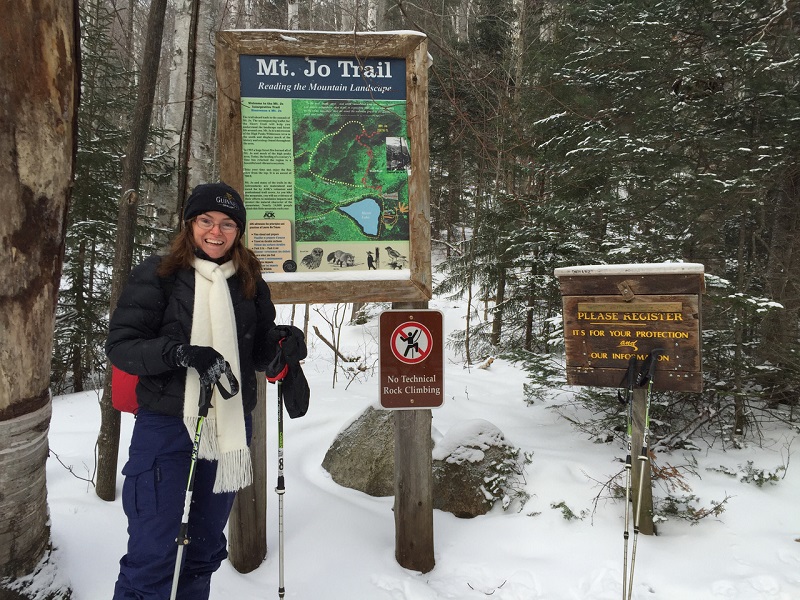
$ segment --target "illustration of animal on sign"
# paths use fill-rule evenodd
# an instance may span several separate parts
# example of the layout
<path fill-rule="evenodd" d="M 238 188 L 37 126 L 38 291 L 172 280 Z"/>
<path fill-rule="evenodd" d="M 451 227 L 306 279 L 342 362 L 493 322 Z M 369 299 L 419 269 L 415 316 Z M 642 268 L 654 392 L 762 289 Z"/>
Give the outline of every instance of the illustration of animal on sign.
<path fill-rule="evenodd" d="M 353 267 L 355 264 L 355 258 L 352 254 L 340 250 L 337 250 L 327 255 L 327 262 L 335 266 L 344 267 Z"/>
<path fill-rule="evenodd" d="M 306 255 L 301 261 L 304 266 L 309 269 L 315 269 L 320 266 L 323 254 L 323 249 L 319 247 L 315 247 L 311 252 L 312 253 Z"/>
<path fill-rule="evenodd" d="M 372 251 L 368 251 L 367 254 L 367 258 L 368 270 L 376 270 L 377 268 L 375 263 L 375 259 Z"/>
<path fill-rule="evenodd" d="M 407 256 L 402 255 L 391 247 L 389 245 L 385 248 L 392 261 L 389 266 L 400 269 L 407 261 Z"/>

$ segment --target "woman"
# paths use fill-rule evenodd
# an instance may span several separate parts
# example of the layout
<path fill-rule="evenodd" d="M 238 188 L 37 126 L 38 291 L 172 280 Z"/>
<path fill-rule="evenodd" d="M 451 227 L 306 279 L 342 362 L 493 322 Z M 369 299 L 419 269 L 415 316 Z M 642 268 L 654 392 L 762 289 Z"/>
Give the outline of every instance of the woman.
<path fill-rule="evenodd" d="M 178 598 L 197 600 L 208 598 L 211 576 L 227 556 L 225 529 L 236 491 L 251 483 L 249 446 L 251 431 L 251 412 L 256 403 L 256 371 L 263 371 L 277 352 L 275 310 L 257 258 L 242 242 L 246 213 L 240 194 L 224 183 L 197 185 L 186 204 L 183 227 L 165 257 L 153 256 L 134 268 L 111 319 L 106 351 L 113 365 L 140 378 L 137 388 L 138 411 L 130 446 L 129 459 L 124 468 L 123 505 L 128 521 L 128 552 L 122 559 L 113 599 L 167 599 L 170 595 L 177 551 L 176 538 L 180 529 L 201 385 L 210 385 L 222 377 L 227 363 L 240 385 L 240 392 L 228 401 L 214 393 L 201 440 L 200 458 L 196 470 L 184 563 L 178 586 Z"/>

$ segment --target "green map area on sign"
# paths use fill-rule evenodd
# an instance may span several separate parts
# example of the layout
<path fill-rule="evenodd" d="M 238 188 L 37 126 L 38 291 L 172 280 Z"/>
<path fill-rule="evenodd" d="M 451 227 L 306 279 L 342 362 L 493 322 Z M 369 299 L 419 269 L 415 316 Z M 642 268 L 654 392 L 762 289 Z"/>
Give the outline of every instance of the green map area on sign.
<path fill-rule="evenodd" d="M 409 240 L 408 168 L 410 164 L 405 117 L 405 102 L 299 100 L 292 102 L 294 146 L 296 241 L 324 241 Z"/>

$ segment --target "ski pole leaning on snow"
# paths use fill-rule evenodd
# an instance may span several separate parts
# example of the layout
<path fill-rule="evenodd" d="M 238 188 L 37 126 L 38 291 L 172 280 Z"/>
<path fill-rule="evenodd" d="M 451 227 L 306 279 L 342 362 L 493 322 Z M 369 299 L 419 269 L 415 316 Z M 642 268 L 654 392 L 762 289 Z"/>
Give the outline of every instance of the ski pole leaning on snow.
<path fill-rule="evenodd" d="M 625 464 L 626 481 L 625 486 L 625 513 L 624 536 L 623 585 L 623 600 L 627 600 L 627 576 L 629 533 L 631 489 L 632 453 L 632 400 L 633 390 L 637 377 L 637 360 L 635 356 L 631 356 L 622 384 L 625 390 L 624 396 L 618 392 L 620 402 L 626 404 L 626 434 L 627 452 Z"/>
<path fill-rule="evenodd" d="M 223 399 L 228 399 L 236 395 L 239 389 L 239 384 L 227 361 L 225 374 L 230 386 L 230 390 L 225 389 L 219 380 L 206 384 L 201 383 L 198 410 L 198 419 L 192 447 L 191 458 L 183 513 L 179 533 L 176 539 L 178 547 L 170 597 L 170 600 L 176 599 L 180 574 L 182 567 L 182 559 L 184 548 L 190 541 L 188 537 L 188 524 L 199 450 L 202 432 L 205 420 L 211 407 L 211 399 L 215 383 Z"/>
<path fill-rule="evenodd" d="M 640 387 L 647 386 L 645 401 L 645 412 L 642 447 L 638 459 L 640 461 L 639 482 L 634 523 L 634 532 L 630 568 L 630 576 L 628 584 L 628 596 L 626 600 L 630 600 L 633 586 L 636 553 L 640 522 L 642 497 L 645 475 L 645 470 L 648 464 L 649 456 L 649 441 L 650 407 L 655 368 L 659 356 L 665 352 L 662 348 L 656 348 L 649 353 L 642 366 L 637 382 Z"/>
<path fill-rule="evenodd" d="M 278 409 L 278 476 L 275 490 L 278 495 L 279 505 L 278 509 L 279 517 L 279 598 L 285 598 L 284 574 L 284 497 L 285 492 L 283 431 L 284 403 L 289 417 L 293 419 L 304 416 L 308 408 L 310 392 L 299 362 L 307 356 L 307 349 L 302 331 L 293 326 L 276 326 L 270 333 L 271 338 L 278 344 L 278 352 L 265 370 L 267 380 L 271 383 L 277 383 Z"/>
<path fill-rule="evenodd" d="M 279 583 L 278 592 L 279 598 L 284 598 L 285 594 L 284 573 L 284 499 L 285 490 L 284 469 L 283 424 L 283 381 L 289 371 L 289 366 L 285 359 L 283 346 L 288 336 L 287 331 L 278 331 L 281 336 L 278 342 L 278 353 L 272 363 L 267 370 L 267 380 L 271 383 L 277 383 L 278 417 L 277 423 L 278 451 L 278 467 L 277 484 L 275 490 L 278 495 L 278 512 L 279 522 L 278 526 L 279 538 Z"/>

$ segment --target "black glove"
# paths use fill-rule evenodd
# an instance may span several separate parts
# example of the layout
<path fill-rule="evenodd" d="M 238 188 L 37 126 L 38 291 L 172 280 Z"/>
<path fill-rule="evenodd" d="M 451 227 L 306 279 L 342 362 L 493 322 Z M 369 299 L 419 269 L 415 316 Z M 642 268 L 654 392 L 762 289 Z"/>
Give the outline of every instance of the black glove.
<path fill-rule="evenodd" d="M 198 372 L 201 385 L 206 386 L 217 382 L 226 371 L 226 363 L 223 356 L 214 349 L 206 346 L 197 346 L 186 344 L 182 344 L 177 347 L 176 352 L 176 362 L 178 366 L 189 367 L 193 368 Z"/>
<path fill-rule="evenodd" d="M 288 325 L 280 325 L 270 330 L 267 335 L 268 342 L 278 344 L 283 355 L 285 362 L 291 365 L 296 365 L 307 356 L 307 348 L 302 330 L 294 326 Z"/>
<path fill-rule="evenodd" d="M 280 382 L 279 389 L 282 396 L 282 400 L 291 419 L 304 416 L 308 410 L 310 393 L 309 387 L 299 362 L 307 356 L 307 349 L 303 333 L 297 327 L 286 325 L 275 327 L 268 332 L 267 337 L 268 344 L 278 344 L 278 349 L 274 358 L 266 369 L 267 380 L 273 383 Z"/>

